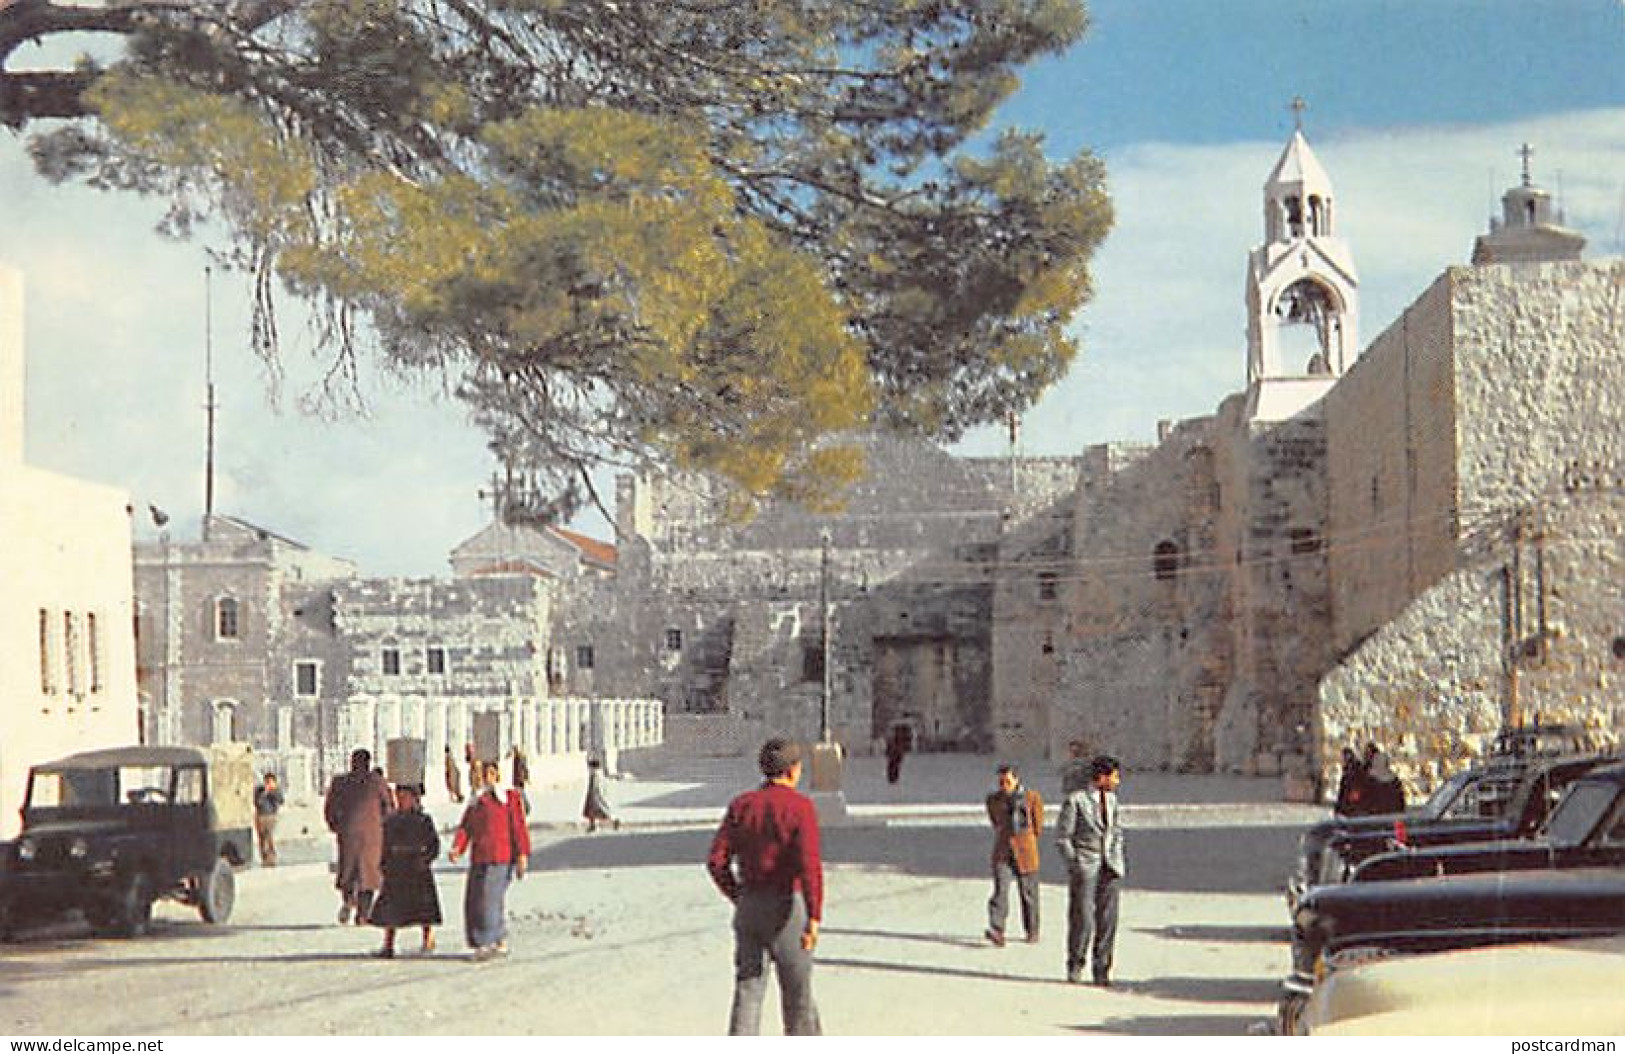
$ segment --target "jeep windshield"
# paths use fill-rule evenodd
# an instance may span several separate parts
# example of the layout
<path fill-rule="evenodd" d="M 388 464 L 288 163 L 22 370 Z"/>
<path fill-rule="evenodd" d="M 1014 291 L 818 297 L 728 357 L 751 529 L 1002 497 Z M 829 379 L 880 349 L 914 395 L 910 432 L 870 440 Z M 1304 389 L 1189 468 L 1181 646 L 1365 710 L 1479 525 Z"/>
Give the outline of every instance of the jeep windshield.
<path fill-rule="evenodd" d="M 28 810 L 54 809 L 71 810 L 95 809 L 171 803 L 176 797 L 201 801 L 201 793 L 187 795 L 191 784 L 200 784 L 200 780 L 186 777 L 189 772 L 197 776 L 202 774 L 197 770 L 177 770 L 169 765 L 126 765 L 101 768 L 82 768 L 59 770 L 35 770 L 27 805 Z"/>

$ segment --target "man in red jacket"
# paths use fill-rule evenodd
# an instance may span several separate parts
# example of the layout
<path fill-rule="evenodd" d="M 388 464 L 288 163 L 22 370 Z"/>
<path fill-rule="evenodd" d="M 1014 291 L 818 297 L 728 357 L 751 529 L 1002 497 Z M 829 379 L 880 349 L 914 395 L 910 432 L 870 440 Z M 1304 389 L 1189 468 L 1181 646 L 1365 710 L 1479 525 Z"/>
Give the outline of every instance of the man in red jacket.
<path fill-rule="evenodd" d="M 729 1035 L 759 1035 L 761 1007 L 765 991 L 765 958 L 771 958 L 777 970 L 784 1031 L 787 1035 L 821 1035 L 821 1027 L 811 991 L 812 964 L 821 916 L 823 886 L 818 823 L 814 804 L 795 789 L 803 772 L 799 746 L 782 738 L 769 739 L 759 752 L 759 767 L 766 780 L 760 788 L 740 795 L 731 802 L 710 849 L 707 868 L 719 889 L 735 904 L 736 980 L 729 1026 Z"/>
<path fill-rule="evenodd" d="M 476 963 L 507 954 L 505 907 L 506 892 L 511 879 L 524 878 L 531 849 L 526 813 L 518 792 L 502 788 L 500 764 L 493 760 L 482 763 L 482 788 L 466 810 L 456 832 L 449 858 L 454 863 L 467 851 L 471 857 L 465 892 L 464 910 L 467 939 Z"/>

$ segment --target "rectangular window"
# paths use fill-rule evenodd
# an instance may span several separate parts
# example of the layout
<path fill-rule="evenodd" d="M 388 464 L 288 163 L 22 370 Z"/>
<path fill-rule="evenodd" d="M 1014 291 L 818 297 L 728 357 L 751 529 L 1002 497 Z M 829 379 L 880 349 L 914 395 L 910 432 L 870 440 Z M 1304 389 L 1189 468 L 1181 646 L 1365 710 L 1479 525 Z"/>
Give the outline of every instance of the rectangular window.
<path fill-rule="evenodd" d="M 319 671 L 318 664 L 313 661 L 297 661 L 295 665 L 295 695 L 302 697 L 313 697 L 318 695 L 318 677 Z"/>
<path fill-rule="evenodd" d="M 426 669 L 428 674 L 444 674 L 446 670 L 446 653 L 444 647 L 428 647 L 425 654 Z"/>
<path fill-rule="evenodd" d="M 592 645 L 579 645 L 576 649 L 576 666 L 581 669 L 593 669 L 595 660 L 594 649 Z"/>
<path fill-rule="evenodd" d="M 216 639 L 238 639 L 240 630 L 238 601 L 234 598 L 226 597 L 216 601 Z"/>
<path fill-rule="evenodd" d="M 822 639 L 804 643 L 802 649 L 802 661 L 801 680 L 811 682 L 821 682 L 824 674 L 824 653 Z"/>
<path fill-rule="evenodd" d="M 665 644 L 667 651 L 682 651 L 682 633 L 680 629 L 672 628 L 668 628 L 665 632 Z"/>
<path fill-rule="evenodd" d="M 80 624 L 79 616 L 72 612 L 63 612 L 64 642 L 64 661 L 66 688 L 69 695 L 78 696 L 83 694 Z"/>
<path fill-rule="evenodd" d="M 42 608 L 39 612 L 39 652 L 41 692 L 45 695 L 55 695 L 59 689 L 58 652 L 54 628 L 56 624 L 49 611 Z"/>
<path fill-rule="evenodd" d="M 383 674 L 392 676 L 399 675 L 401 671 L 400 652 L 398 648 L 391 647 L 382 649 L 381 657 Z"/>
<path fill-rule="evenodd" d="M 1038 573 L 1038 599 L 1047 601 L 1056 599 L 1058 577 L 1055 572 L 1046 571 Z"/>
<path fill-rule="evenodd" d="M 1294 528 L 1289 531 L 1291 553 L 1297 555 L 1312 554 L 1321 550 L 1321 538 L 1313 529 L 1305 528 Z"/>
<path fill-rule="evenodd" d="M 102 659 L 103 645 L 101 638 L 101 625 L 95 613 L 86 613 L 86 639 L 89 680 L 89 689 L 92 694 L 103 692 L 105 686 L 103 682 L 103 663 Z"/>

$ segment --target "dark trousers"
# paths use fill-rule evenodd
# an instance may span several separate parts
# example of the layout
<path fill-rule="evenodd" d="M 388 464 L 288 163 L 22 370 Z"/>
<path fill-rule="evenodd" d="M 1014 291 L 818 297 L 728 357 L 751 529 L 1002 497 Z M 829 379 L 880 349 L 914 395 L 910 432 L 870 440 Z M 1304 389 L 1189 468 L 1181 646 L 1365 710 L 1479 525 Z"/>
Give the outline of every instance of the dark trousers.
<path fill-rule="evenodd" d="M 277 851 L 275 843 L 275 831 L 278 817 L 275 813 L 263 814 L 256 813 L 254 817 L 254 825 L 262 866 L 275 866 L 277 862 Z"/>
<path fill-rule="evenodd" d="M 1092 957 L 1094 980 L 1108 979 L 1112 965 L 1118 914 L 1120 876 L 1103 865 L 1098 864 L 1092 867 L 1075 866 L 1070 870 L 1069 885 L 1067 967 L 1068 973 L 1082 970 Z"/>
<path fill-rule="evenodd" d="M 988 904 L 989 928 L 998 933 L 1003 933 L 1008 912 L 1008 893 L 1011 882 L 1015 883 L 1018 893 L 1024 930 L 1029 937 L 1039 933 L 1039 873 L 1021 874 L 1017 869 L 1013 855 L 1007 854 L 993 866 L 993 892 Z"/>
<path fill-rule="evenodd" d="M 821 1027 L 811 988 L 813 953 L 800 945 L 809 914 L 802 894 L 744 890 L 735 901 L 735 985 L 728 1035 L 759 1035 L 762 1003 L 766 992 L 766 959 L 772 959 L 777 975 L 785 1035 L 821 1035 Z"/>

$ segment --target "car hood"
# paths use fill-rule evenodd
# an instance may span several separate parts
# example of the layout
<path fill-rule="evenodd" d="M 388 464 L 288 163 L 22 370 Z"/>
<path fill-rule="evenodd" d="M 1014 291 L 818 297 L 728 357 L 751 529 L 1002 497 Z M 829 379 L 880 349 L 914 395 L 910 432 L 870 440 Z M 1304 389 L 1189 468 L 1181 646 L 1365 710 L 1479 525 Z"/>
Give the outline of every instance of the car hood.
<path fill-rule="evenodd" d="M 1365 883 L 1320 888 L 1304 899 L 1299 910 L 1299 925 L 1319 931 L 1327 951 L 1364 944 L 1395 947 L 1464 946 L 1515 939 L 1520 934 L 1528 938 L 1591 935 L 1625 931 L 1625 867 L 1610 867 L 1549 871 L 1500 872 Z"/>

